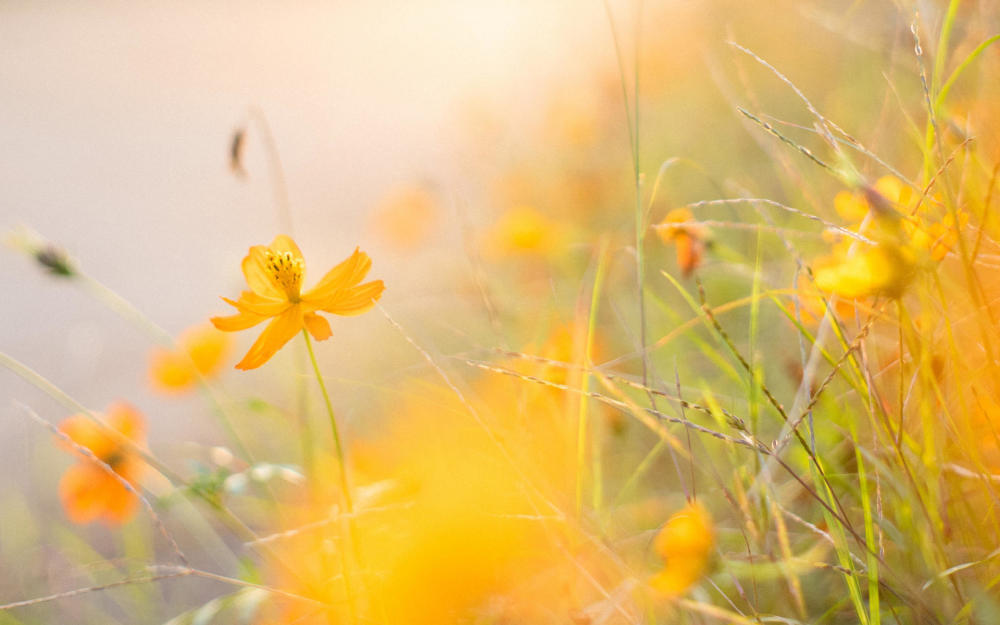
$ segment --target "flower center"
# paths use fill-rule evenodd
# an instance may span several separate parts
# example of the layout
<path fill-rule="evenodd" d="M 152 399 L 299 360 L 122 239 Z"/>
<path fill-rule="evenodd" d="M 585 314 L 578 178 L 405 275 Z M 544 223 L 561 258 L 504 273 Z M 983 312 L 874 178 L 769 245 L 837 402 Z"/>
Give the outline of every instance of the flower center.
<path fill-rule="evenodd" d="M 266 249 L 266 265 L 275 281 L 283 288 L 291 301 L 298 301 L 304 272 L 304 260 L 296 257 L 290 252 L 274 252 Z"/>

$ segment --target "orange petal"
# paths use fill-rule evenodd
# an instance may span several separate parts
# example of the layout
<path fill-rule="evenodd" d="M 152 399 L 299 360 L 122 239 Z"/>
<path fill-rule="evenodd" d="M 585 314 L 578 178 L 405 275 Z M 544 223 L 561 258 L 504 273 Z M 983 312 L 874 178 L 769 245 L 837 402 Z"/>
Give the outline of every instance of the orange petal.
<path fill-rule="evenodd" d="M 99 458 L 108 457 L 114 452 L 117 446 L 108 434 L 102 431 L 101 426 L 83 414 L 77 414 L 63 420 L 59 426 L 59 430 L 78 445 L 87 448 Z M 80 455 L 74 447 L 63 442 L 62 446 L 69 451 Z"/>
<path fill-rule="evenodd" d="M 361 314 L 372 308 L 374 304 L 381 296 L 384 290 L 384 284 L 382 280 L 377 280 L 350 288 L 336 294 L 323 304 L 321 310 L 334 314 L 346 316 Z"/>
<path fill-rule="evenodd" d="M 371 267 L 371 261 L 367 254 L 356 248 L 352 255 L 327 272 L 317 285 L 303 296 L 303 300 L 312 304 L 318 309 L 325 309 L 324 303 L 340 291 L 355 285 L 363 279 Z"/>
<path fill-rule="evenodd" d="M 131 492 L 117 479 L 105 473 L 105 477 L 107 481 L 100 486 L 103 494 L 103 508 L 102 520 L 108 524 L 120 524 L 130 519 L 137 510 L 139 501 L 137 496 Z"/>
<path fill-rule="evenodd" d="M 675 241 L 677 258 L 678 265 L 685 277 L 689 276 L 694 269 L 700 264 L 701 256 L 703 245 L 701 241 L 685 233 L 681 233 L 675 237 Z"/>
<path fill-rule="evenodd" d="M 124 486 L 118 477 L 112 475 L 105 469 L 91 462 L 82 462 L 69 468 L 60 480 L 59 495 L 68 517 L 73 523 L 87 523 L 101 518 L 108 523 L 121 523 L 129 519 L 135 512 L 138 501 L 137 497 Z"/>
<path fill-rule="evenodd" d="M 108 407 L 106 423 L 127 438 L 140 444 L 144 443 L 145 437 L 145 424 L 142 415 L 131 405 L 125 402 L 117 402 Z"/>
<path fill-rule="evenodd" d="M 300 305 L 294 305 L 282 314 L 271 321 L 252 346 L 244 358 L 235 366 L 239 369 L 246 370 L 256 368 L 263 364 L 303 328 L 303 313 Z"/>
<path fill-rule="evenodd" d="M 276 282 L 272 272 L 267 269 L 266 262 L 265 247 L 258 245 L 250 248 L 248 254 L 242 261 L 242 269 L 248 286 L 256 293 L 264 297 L 275 299 L 280 299 L 284 297 L 284 289 Z"/>
<path fill-rule="evenodd" d="M 81 463 L 70 467 L 64 474 L 61 479 L 58 487 L 60 499 L 70 521 L 79 524 L 91 522 L 100 516 L 102 512 L 102 506 L 101 493 L 92 487 L 98 478 L 96 471 L 104 471 L 91 463 Z"/>
<path fill-rule="evenodd" d="M 323 317 L 314 313 L 306 313 L 303 318 L 306 327 L 312 336 L 318 341 L 326 340 L 333 334 L 328 321 Z"/>

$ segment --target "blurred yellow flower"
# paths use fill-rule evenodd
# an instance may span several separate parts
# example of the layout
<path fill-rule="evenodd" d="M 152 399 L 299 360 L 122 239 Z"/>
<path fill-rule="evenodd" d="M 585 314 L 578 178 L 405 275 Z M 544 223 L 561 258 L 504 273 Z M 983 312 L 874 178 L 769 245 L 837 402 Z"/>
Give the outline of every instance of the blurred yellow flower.
<path fill-rule="evenodd" d="M 894 176 L 883 176 L 872 185 L 855 192 L 841 191 L 835 196 L 834 205 L 836 212 L 858 232 L 878 237 L 880 230 L 885 230 L 887 221 L 898 222 L 901 230 L 900 243 L 909 247 L 916 254 L 917 260 L 941 261 L 957 242 L 958 229 L 966 225 L 969 217 L 963 213 L 958 215 L 957 226 L 955 216 L 948 214 L 937 220 L 931 214 L 931 204 L 941 204 L 940 194 L 925 198 Z M 865 227 L 861 226 L 871 208 L 875 208 L 872 220 Z"/>
<path fill-rule="evenodd" d="M 314 288 L 303 294 L 301 288 L 305 273 L 305 262 L 296 243 L 288 235 L 278 235 L 269 246 L 254 245 L 242 262 L 243 273 L 251 290 L 242 292 L 238 300 L 223 299 L 238 310 L 237 314 L 226 317 L 212 317 L 211 322 L 220 330 L 231 332 L 248 329 L 268 319 L 272 319 L 236 368 L 246 370 L 256 368 L 263 364 L 304 327 L 317 340 L 325 340 L 332 335 L 328 320 L 315 313 L 319 311 L 340 315 L 356 315 L 368 311 L 384 291 L 384 283 L 380 280 L 359 284 L 371 267 L 371 259 L 357 248 L 352 255 L 329 271 Z"/>
<path fill-rule="evenodd" d="M 888 242 L 851 251 L 846 241 L 834 248 L 834 254 L 821 262 L 815 273 L 815 283 L 818 288 L 845 298 L 851 299 L 882 294 L 894 297 L 900 296 L 912 277 L 914 268 L 913 252 L 904 247 Z"/>
<path fill-rule="evenodd" d="M 559 248 L 563 238 L 563 230 L 559 224 L 531 206 L 521 205 L 508 210 L 495 225 L 490 236 L 492 250 L 502 256 L 519 255 L 532 255 L 543 256 L 556 252 Z"/>
<path fill-rule="evenodd" d="M 686 278 L 700 263 L 704 252 L 707 229 L 696 222 L 690 210 L 686 208 L 679 208 L 670 211 L 660 223 L 654 226 L 655 231 L 665 244 L 674 244 L 676 248 L 678 266 Z"/>
<path fill-rule="evenodd" d="M 655 539 L 654 548 L 665 562 L 665 568 L 650 580 L 650 584 L 658 591 L 667 597 L 677 597 L 683 594 L 703 576 L 706 571 L 715 542 L 714 528 L 709 512 L 698 502 L 694 501 L 687 504 L 683 509 L 671 516 Z"/>
<path fill-rule="evenodd" d="M 874 245 L 861 242 L 843 241 L 837 244 L 829 257 L 820 260 L 815 274 L 816 284 L 820 289 L 850 299 L 878 295 L 900 297 L 919 267 L 931 267 L 946 256 L 958 240 L 958 229 L 966 225 L 968 218 L 964 213 L 948 214 L 937 220 L 931 214 L 931 203 L 940 204 L 940 197 L 922 198 L 917 192 L 893 176 L 883 176 L 873 185 L 854 192 L 842 191 L 835 197 L 834 206 L 839 216 L 849 223 L 851 229 L 874 241 Z"/>
<path fill-rule="evenodd" d="M 151 383 L 157 390 L 169 393 L 183 392 L 194 387 L 200 377 L 210 377 L 217 373 L 229 351 L 232 342 L 230 337 L 208 324 L 201 324 L 187 329 L 178 336 L 175 349 L 155 348 L 150 357 L 149 375 Z"/>
<path fill-rule="evenodd" d="M 74 447 L 67 444 L 66 448 L 77 456 L 79 461 L 68 469 L 59 482 L 59 494 L 68 518 L 75 523 L 87 523 L 100 519 L 108 524 L 121 524 L 134 514 L 138 500 L 120 481 L 92 459 L 82 454 Z M 143 466 L 141 459 L 132 454 L 120 439 L 105 431 L 85 415 L 78 414 L 65 419 L 58 429 L 76 444 L 89 450 L 98 460 L 111 467 L 118 476 L 135 486 Z M 119 433 L 121 437 L 141 445 L 144 441 L 144 423 L 141 415 L 130 405 L 119 402 L 110 406 L 106 416 L 106 424 Z"/>

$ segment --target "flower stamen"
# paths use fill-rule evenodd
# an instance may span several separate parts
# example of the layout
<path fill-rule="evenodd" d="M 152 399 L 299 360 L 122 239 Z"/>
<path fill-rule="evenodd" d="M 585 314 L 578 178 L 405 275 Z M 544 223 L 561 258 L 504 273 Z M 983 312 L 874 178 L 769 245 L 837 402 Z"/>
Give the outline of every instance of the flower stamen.
<path fill-rule="evenodd" d="M 276 253 L 269 249 L 265 251 L 267 269 L 271 272 L 274 279 L 285 291 L 291 301 L 298 301 L 304 273 L 304 260 L 296 257 L 289 251 Z"/>

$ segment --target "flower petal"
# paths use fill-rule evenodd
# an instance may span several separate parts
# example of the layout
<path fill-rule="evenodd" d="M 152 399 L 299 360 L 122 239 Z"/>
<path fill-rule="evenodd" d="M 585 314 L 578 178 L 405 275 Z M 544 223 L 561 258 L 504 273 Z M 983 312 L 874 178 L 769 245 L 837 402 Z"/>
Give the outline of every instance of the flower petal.
<path fill-rule="evenodd" d="M 302 329 L 304 324 L 301 306 L 295 305 L 271 321 L 252 346 L 244 358 L 235 366 L 239 369 L 246 370 L 256 368 L 263 364 Z"/>
<path fill-rule="evenodd" d="M 324 303 L 340 291 L 355 285 L 363 279 L 371 267 L 371 260 L 367 254 L 356 248 L 352 255 L 327 272 L 317 285 L 303 296 L 303 300 L 315 305 L 317 309 L 325 308 Z"/>
<path fill-rule="evenodd" d="M 272 251 L 280 253 L 289 252 L 293 255 L 293 257 L 301 259 L 303 256 L 298 246 L 290 236 L 282 234 L 275 237 L 275 238 L 269 246 Z"/>
<path fill-rule="evenodd" d="M 376 280 L 340 291 L 336 293 L 322 305 L 321 310 L 334 314 L 348 316 L 361 314 L 371 309 L 376 301 L 380 298 L 384 290 L 384 284 L 382 280 Z"/>
<path fill-rule="evenodd" d="M 311 312 L 305 314 L 303 318 L 305 326 L 313 337 L 318 341 L 326 340 L 333 334 L 328 321 L 323 317 Z"/>
<path fill-rule="evenodd" d="M 112 454 L 116 447 L 114 440 L 96 423 L 84 414 L 77 414 L 63 420 L 59 425 L 59 431 L 76 444 L 89 450 L 99 458 L 105 458 Z M 73 453 L 82 456 L 75 447 L 62 441 L 61 446 Z"/>
<path fill-rule="evenodd" d="M 274 299 L 280 299 L 284 297 L 284 292 L 282 288 L 276 281 L 271 271 L 267 269 L 265 247 L 258 245 L 250 248 L 248 254 L 242 261 L 242 269 L 248 285 L 258 295 Z"/>
<path fill-rule="evenodd" d="M 100 490 L 93 487 L 102 479 L 98 473 L 104 473 L 103 469 L 92 463 L 80 463 L 69 467 L 60 480 L 58 489 L 61 502 L 69 520 L 74 523 L 83 524 L 94 520 L 102 514 L 103 508 L 103 498 Z"/>
<path fill-rule="evenodd" d="M 238 331 L 248 329 L 255 326 L 264 321 L 268 317 L 248 312 L 241 312 L 234 315 L 213 317 L 210 320 L 217 329 L 228 332 Z"/>
<path fill-rule="evenodd" d="M 145 440 L 145 424 L 142 415 L 131 405 L 125 402 L 120 401 L 111 404 L 107 410 L 106 421 L 108 425 L 125 437 L 141 445 Z"/>
<path fill-rule="evenodd" d="M 238 300 L 234 301 L 227 298 L 223 298 L 224 301 L 235 307 L 242 312 L 249 312 L 264 317 L 271 317 L 278 316 L 291 306 L 287 296 L 278 299 L 262 296 L 252 291 L 242 291 Z"/>

